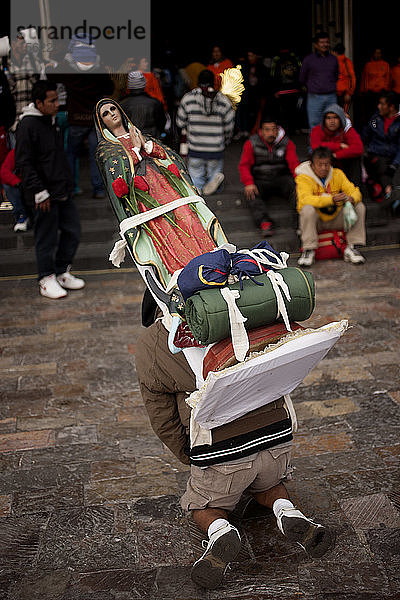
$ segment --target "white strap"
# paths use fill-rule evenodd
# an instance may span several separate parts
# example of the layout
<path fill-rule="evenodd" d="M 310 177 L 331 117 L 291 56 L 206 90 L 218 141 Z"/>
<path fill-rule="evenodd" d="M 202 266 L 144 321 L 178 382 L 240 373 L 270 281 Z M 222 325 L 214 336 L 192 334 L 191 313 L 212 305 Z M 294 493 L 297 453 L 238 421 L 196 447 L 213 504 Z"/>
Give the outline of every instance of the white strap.
<path fill-rule="evenodd" d="M 182 197 L 145 212 L 127 218 L 120 222 L 120 234 L 122 238 L 128 229 L 129 230 L 160 216 L 175 209 L 190 203 L 205 202 L 204 199 L 196 195 L 192 195 L 187 197 Z"/>
<path fill-rule="evenodd" d="M 289 320 L 286 308 L 280 287 L 289 302 L 291 300 L 290 291 L 281 274 L 275 272 L 271 270 L 267 271 L 267 276 L 270 280 L 276 297 L 277 303 L 277 319 L 281 314 L 284 321 L 287 330 L 292 332 Z"/>
<path fill-rule="evenodd" d="M 283 396 L 290 415 L 292 422 L 292 432 L 296 432 L 298 428 L 298 425 L 296 413 L 293 404 L 290 394 L 288 394 Z"/>
<path fill-rule="evenodd" d="M 243 250 L 239 250 L 238 253 L 248 254 L 256 261 L 261 273 L 262 273 L 262 269 L 260 265 L 263 264 L 271 267 L 277 269 L 287 268 L 287 261 L 290 255 L 285 252 L 282 252 L 278 255 L 266 249 L 256 248 L 252 250 L 247 249 Z M 274 260 L 269 260 L 268 256 L 269 256 Z"/>
<path fill-rule="evenodd" d="M 238 290 L 232 290 L 226 287 L 221 289 L 220 290 L 221 294 L 227 304 L 230 322 L 231 336 L 235 356 L 239 362 L 243 362 L 249 349 L 249 339 L 243 323 L 248 319 L 243 316 L 236 304 L 236 299 L 240 297 L 240 294 Z"/>
<path fill-rule="evenodd" d="M 127 218 L 120 222 L 120 235 L 122 239 L 116 242 L 109 256 L 109 259 L 113 265 L 119 268 L 125 257 L 125 251 L 127 244 L 124 235 L 127 231 L 137 226 L 164 214 L 165 213 L 190 203 L 204 202 L 204 199 L 196 195 L 191 195 L 191 196 L 179 198 L 169 203 L 139 214 Z"/>

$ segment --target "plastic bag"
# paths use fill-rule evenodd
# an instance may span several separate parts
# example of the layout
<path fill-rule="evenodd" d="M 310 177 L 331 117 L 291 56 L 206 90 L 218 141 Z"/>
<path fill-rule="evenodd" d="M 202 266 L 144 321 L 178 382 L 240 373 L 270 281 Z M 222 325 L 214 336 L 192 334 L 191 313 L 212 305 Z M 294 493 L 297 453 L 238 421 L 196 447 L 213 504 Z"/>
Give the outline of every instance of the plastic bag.
<path fill-rule="evenodd" d="M 347 232 L 353 227 L 356 222 L 358 218 L 353 206 L 351 202 L 350 201 L 346 201 L 343 208 L 344 230 Z"/>

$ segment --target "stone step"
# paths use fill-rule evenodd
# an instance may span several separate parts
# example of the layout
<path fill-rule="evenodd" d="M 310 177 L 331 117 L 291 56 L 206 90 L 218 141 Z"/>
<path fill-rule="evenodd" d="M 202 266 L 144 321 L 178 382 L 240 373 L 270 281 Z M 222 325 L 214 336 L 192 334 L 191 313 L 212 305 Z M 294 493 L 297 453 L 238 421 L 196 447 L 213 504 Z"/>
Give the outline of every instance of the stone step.
<path fill-rule="evenodd" d="M 74 268 L 85 269 L 103 269 L 111 266 L 108 256 L 115 242 L 119 238 L 117 220 L 112 214 L 109 219 L 82 220 L 82 239 L 74 263 Z M 25 233 L 14 233 L 11 225 L 2 224 L 0 228 L 0 262 L 2 275 L 13 275 L 32 274 L 36 272 L 33 234 L 31 230 Z M 236 206 L 228 212 L 218 208 L 215 212 L 230 242 L 241 248 L 250 248 L 263 239 L 245 208 Z M 389 218 L 381 215 L 378 208 L 372 205 L 367 205 L 367 245 L 372 246 L 400 244 L 400 219 L 396 217 Z M 276 220 L 277 225 L 273 237 L 267 240 L 278 250 L 284 250 L 290 253 L 299 252 L 300 242 L 296 232 L 296 215 L 290 211 L 286 210 L 281 212 Z"/>
<path fill-rule="evenodd" d="M 85 193 L 75 198 L 81 220 L 82 236 L 73 267 L 80 270 L 112 268 L 108 258 L 115 241 L 119 239 L 118 223 L 108 199 L 93 199 L 90 192 L 89 167 L 87 159 L 83 156 L 81 160 L 81 186 Z M 263 239 L 255 226 L 250 212 L 244 201 L 237 165 L 239 161 L 242 147 L 242 143 L 232 143 L 227 149 L 225 159 L 225 179 L 223 192 L 206 198 L 207 204 L 219 220 L 230 242 L 241 248 L 250 248 Z M 0 210 L 0 270 L 2 275 L 19 275 L 36 273 L 33 232 L 17 233 L 13 231 L 14 218 L 10 210 Z M 284 200 L 277 198 L 270 198 L 268 210 L 275 223 L 275 234 L 267 240 L 277 249 L 293 253 L 299 253 L 300 241 L 297 234 L 298 218 L 296 211 Z M 378 203 L 367 198 L 366 203 L 367 243 L 372 246 L 391 245 L 400 243 L 400 217 L 394 217 L 382 209 Z M 300 161 L 306 158 L 306 145 L 303 138 L 296 141 Z M 123 266 L 133 266 L 132 260 L 128 256 Z"/>
<path fill-rule="evenodd" d="M 93 222 L 81 221 L 82 231 L 81 244 L 110 240 L 111 242 L 117 233 L 116 221 L 101 219 Z M 32 228 L 25 232 L 13 232 L 13 225 L 0 225 L 0 250 L 34 248 L 34 237 Z"/>
<path fill-rule="evenodd" d="M 111 239 L 105 242 L 89 243 L 80 244 L 74 260 L 73 266 L 74 270 L 100 270 L 114 268 L 108 258 L 114 243 Z M 25 248 L 23 249 L 15 249 L 11 252 L 0 251 L 1 276 L 26 275 L 33 275 L 37 273 L 35 253 L 33 248 Z M 128 254 L 122 266 L 126 266 L 130 267 L 134 266 Z"/>

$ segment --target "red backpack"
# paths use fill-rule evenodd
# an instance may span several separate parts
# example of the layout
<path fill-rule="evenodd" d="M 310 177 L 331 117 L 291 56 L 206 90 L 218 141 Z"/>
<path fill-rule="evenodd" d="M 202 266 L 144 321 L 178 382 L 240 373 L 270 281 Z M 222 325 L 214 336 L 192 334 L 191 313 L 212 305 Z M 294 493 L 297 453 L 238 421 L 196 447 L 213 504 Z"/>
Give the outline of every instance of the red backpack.
<path fill-rule="evenodd" d="M 332 259 L 343 258 L 344 250 L 347 244 L 346 241 L 346 235 L 344 231 L 340 230 L 325 230 L 318 235 L 318 247 L 315 251 L 315 259 L 318 260 Z"/>

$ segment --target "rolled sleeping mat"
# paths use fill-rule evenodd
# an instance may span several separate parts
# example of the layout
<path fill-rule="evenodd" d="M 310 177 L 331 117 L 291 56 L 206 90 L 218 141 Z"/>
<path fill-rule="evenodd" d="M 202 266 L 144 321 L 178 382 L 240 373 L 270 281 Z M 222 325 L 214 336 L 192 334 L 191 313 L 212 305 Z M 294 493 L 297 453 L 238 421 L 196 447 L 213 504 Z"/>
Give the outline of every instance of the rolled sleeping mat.
<path fill-rule="evenodd" d="M 185 301 L 185 317 L 195 339 L 205 345 L 212 344 L 230 336 L 231 334 L 228 306 L 221 293 L 220 289 L 206 289 L 195 293 Z M 237 290 L 241 295 L 236 301 L 237 306 L 242 314 L 246 319 L 244 326 L 248 330 L 274 323 L 281 320 L 278 316 L 278 304 L 277 297 L 270 279 L 267 273 L 255 277 L 261 285 L 257 285 L 249 279 L 243 280 L 243 287 L 241 291 L 239 282 L 226 286 L 232 290 Z M 290 302 L 283 293 L 283 298 L 289 321 L 304 321 L 310 317 L 315 307 L 315 287 L 312 274 L 295 267 L 289 267 L 278 270 L 290 292 Z"/>

